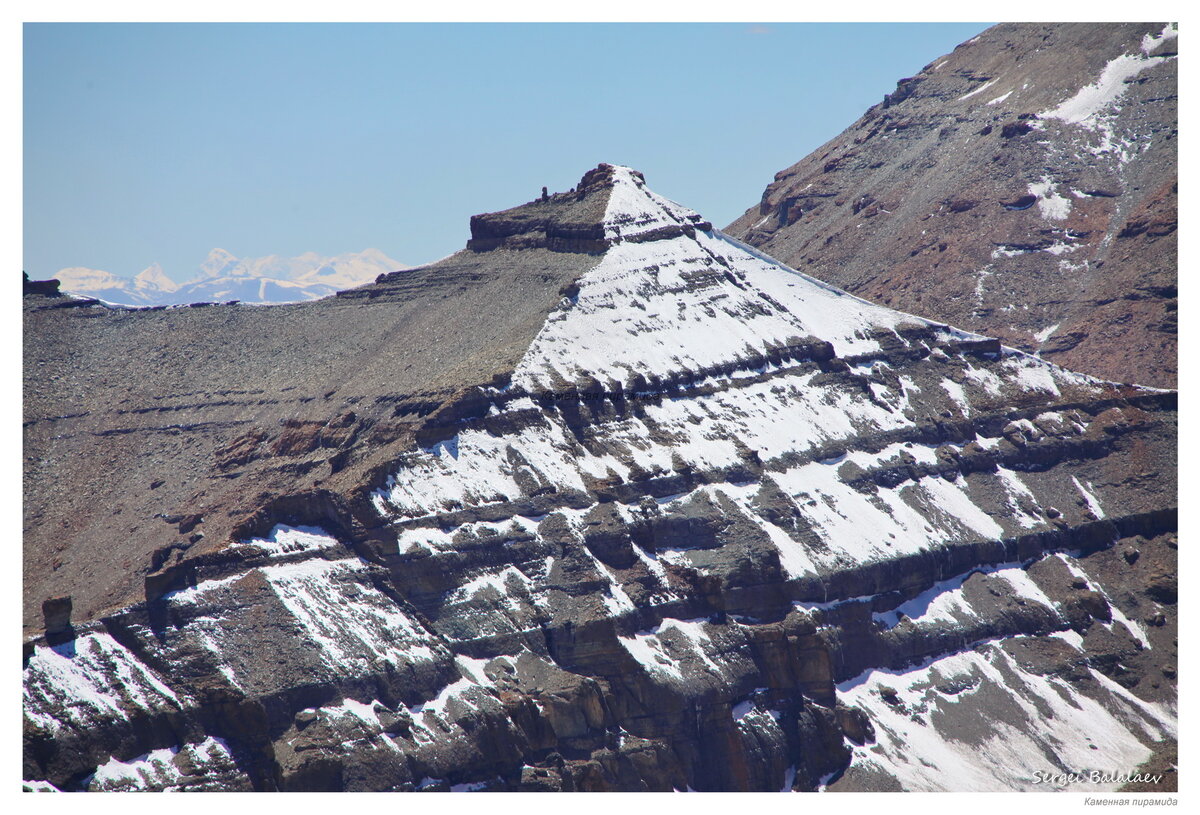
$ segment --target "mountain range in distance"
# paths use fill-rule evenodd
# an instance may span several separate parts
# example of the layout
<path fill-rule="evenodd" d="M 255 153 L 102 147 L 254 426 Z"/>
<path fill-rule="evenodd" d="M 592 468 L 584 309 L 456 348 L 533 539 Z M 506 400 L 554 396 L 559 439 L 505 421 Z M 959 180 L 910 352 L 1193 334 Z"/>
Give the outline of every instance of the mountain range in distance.
<path fill-rule="evenodd" d="M 221 248 L 211 250 L 193 278 L 181 285 L 168 277 L 157 262 L 133 277 L 122 277 L 106 271 L 82 267 L 64 268 L 57 275 L 64 292 L 96 298 L 112 304 L 132 306 L 157 306 L 209 301 L 236 300 L 249 303 L 287 303 L 313 300 L 374 281 L 379 275 L 409 268 L 374 248 L 327 257 L 310 251 L 290 258 L 273 255 L 257 258 L 239 258 Z"/>

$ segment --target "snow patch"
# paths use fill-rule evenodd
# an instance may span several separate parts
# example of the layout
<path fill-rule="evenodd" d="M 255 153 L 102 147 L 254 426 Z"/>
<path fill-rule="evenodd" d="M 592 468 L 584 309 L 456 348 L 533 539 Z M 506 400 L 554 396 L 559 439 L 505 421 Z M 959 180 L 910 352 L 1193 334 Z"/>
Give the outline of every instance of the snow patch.
<path fill-rule="evenodd" d="M 959 97 L 957 101 L 963 101 L 976 95 L 982 92 L 996 83 L 999 79 L 994 79 L 984 83 L 973 90 Z"/>
<path fill-rule="evenodd" d="M 373 673 L 385 662 L 402 671 L 413 661 L 432 661 L 435 657 L 430 645 L 434 638 L 367 580 L 358 578 L 368 567 L 363 563 L 349 561 L 327 561 L 317 559 L 299 563 L 264 567 L 260 570 L 279 599 L 300 625 L 301 635 L 312 644 L 329 669 L 343 676 Z"/>
<path fill-rule="evenodd" d="M 1028 184 L 1028 192 L 1036 197 L 1039 210 L 1043 219 L 1048 220 L 1064 220 L 1069 216 L 1071 209 L 1071 203 L 1069 199 L 1059 194 L 1056 189 L 1056 183 L 1047 176 L 1043 176 L 1040 182 Z"/>
<path fill-rule="evenodd" d="M 1058 119 L 1068 124 L 1077 124 L 1093 128 L 1097 125 L 1094 117 L 1119 100 L 1124 93 L 1128 82 L 1142 72 L 1166 60 L 1166 57 L 1150 57 L 1145 54 L 1124 54 L 1108 61 L 1096 82 L 1083 87 L 1077 93 L 1054 108 L 1038 114 L 1040 119 Z"/>
<path fill-rule="evenodd" d="M 1149 34 L 1145 34 L 1142 39 L 1141 48 L 1142 52 L 1148 56 L 1165 42 L 1178 37 L 1178 28 L 1176 24 L 1172 23 L 1164 27 L 1160 33 L 1156 36 Z"/>
<path fill-rule="evenodd" d="M 1084 499 L 1096 519 L 1104 519 L 1106 515 L 1099 501 L 1093 493 L 1081 483 L 1077 477 L 1072 476 L 1072 480 Z M 1089 482 L 1088 487 L 1093 487 Z"/>
<path fill-rule="evenodd" d="M 718 675 L 722 674 L 721 668 L 705 653 L 705 645 L 712 641 L 704 629 L 705 620 L 681 620 L 665 617 L 656 629 L 637 632 L 630 637 L 619 636 L 618 640 L 630 655 L 653 675 L 683 681 L 684 675 L 685 655 L 695 655 L 707 670 Z"/>
<path fill-rule="evenodd" d="M 1022 482 L 1019 476 L 1015 471 L 998 466 L 996 471 L 996 475 L 1007 493 L 1007 502 L 1013 517 L 1022 528 L 1030 529 L 1044 524 L 1043 519 L 1024 508 L 1024 504 L 1031 504 L 1034 508 L 1038 505 L 1035 497 L 1031 490 Z"/>
<path fill-rule="evenodd" d="M 943 379 L 940 384 L 952 400 L 958 405 L 964 416 L 969 416 L 970 412 L 970 405 L 962 385 L 959 384 L 949 379 Z"/>
<path fill-rule="evenodd" d="M 208 764 L 218 763 L 230 768 L 234 767 L 232 753 L 227 743 L 221 738 L 209 737 L 200 743 L 157 749 L 124 762 L 112 756 L 85 781 L 86 788 L 91 791 L 129 791 L 155 789 L 166 791 L 178 791 L 189 774 L 183 768 L 189 765 L 199 768 L 203 772 Z M 180 753 L 184 754 L 182 762 L 179 758 Z"/>
<path fill-rule="evenodd" d="M 101 722 L 124 719 L 136 710 L 145 713 L 177 711 L 183 706 L 178 696 L 144 663 L 106 632 L 85 634 L 70 642 L 54 646 L 37 645 L 25 668 L 23 688 L 24 716 L 53 733 L 59 732 L 69 725 L 81 729 L 89 728 Z"/>
<path fill-rule="evenodd" d="M 968 364 L 964 372 L 965 378 L 973 382 L 990 395 L 995 396 L 1000 396 L 1002 392 L 1002 381 L 996 374 L 989 370 L 982 368 L 977 368 Z"/>
<path fill-rule="evenodd" d="M 1061 323 L 1056 323 L 1038 332 L 1034 333 L 1033 336 L 1040 345 L 1045 343 L 1049 338 L 1059 327 Z"/>
<path fill-rule="evenodd" d="M 907 791 L 956 791 L 1047 790 L 1046 784 L 1036 785 L 1034 773 L 1059 774 L 1064 767 L 1076 772 L 1128 773 L 1151 754 L 1143 742 L 1149 733 L 1169 734 L 1177 728 L 1173 711 L 1143 703 L 1101 681 L 1102 689 L 1094 696 L 1081 693 L 1061 679 L 1026 671 L 1000 647 L 991 643 L 972 650 L 936 658 L 919 667 L 899 670 L 873 669 L 837 686 L 842 702 L 865 710 L 876 728 L 876 744 L 853 747 L 852 765 L 893 775 Z M 1109 790 L 1117 785 L 1085 781 L 1069 786 L 1075 792 Z"/>
<path fill-rule="evenodd" d="M 274 556 L 305 551 L 314 551 L 339 546 L 339 541 L 320 528 L 308 526 L 293 527 L 281 524 L 275 526 L 267 537 L 262 539 L 256 538 L 235 544 L 239 546 L 255 546 Z"/>

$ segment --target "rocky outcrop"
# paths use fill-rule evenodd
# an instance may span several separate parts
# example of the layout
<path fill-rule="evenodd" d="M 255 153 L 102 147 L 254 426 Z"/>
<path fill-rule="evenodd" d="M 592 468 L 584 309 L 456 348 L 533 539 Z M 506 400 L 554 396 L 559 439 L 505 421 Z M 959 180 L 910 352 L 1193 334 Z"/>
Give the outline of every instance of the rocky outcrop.
<path fill-rule="evenodd" d="M 547 194 L 523 206 L 497 213 L 489 213 L 473 216 L 470 223 L 472 238 L 467 242 L 468 249 L 478 252 L 490 251 L 501 247 L 512 249 L 544 248 L 560 252 L 603 253 L 616 240 L 656 240 L 685 234 L 694 235 L 696 230 L 711 230 L 712 225 L 693 213 L 661 221 L 640 211 L 631 211 L 619 219 L 606 219 L 604 209 L 614 182 L 614 170 L 611 165 L 602 165 L 583 176 L 579 185 L 568 193 Z M 652 229 L 641 228 L 646 224 L 654 224 Z"/>
<path fill-rule="evenodd" d="M 60 296 L 60 288 L 61 282 L 55 279 L 31 281 L 27 273 L 23 273 L 23 295 L 39 295 L 53 297 Z"/>
<path fill-rule="evenodd" d="M 1004 24 L 989 29 L 907 79 L 839 136 L 776 176 L 758 203 L 726 230 L 796 268 L 875 301 L 979 331 L 1071 368 L 1110 379 L 1174 388 L 1176 383 L 1177 281 L 1177 29 L 1159 24 Z"/>
<path fill-rule="evenodd" d="M 989 339 L 870 304 L 787 268 L 710 228 L 698 215 L 649 191 L 639 173 L 603 164 L 571 192 L 476 220 L 504 240 L 351 293 L 322 310 L 271 309 L 257 328 L 289 331 L 293 320 L 332 334 L 303 371 L 328 370 L 288 399 L 264 380 L 261 413 L 211 436 L 180 429 L 204 454 L 213 483 L 237 473 L 240 497 L 185 501 L 155 520 L 169 531 L 146 553 L 139 593 L 113 609 L 75 613 L 74 636 L 64 643 L 36 633 L 25 644 L 25 776 L 31 784 L 69 789 L 524 790 L 1037 789 L 1036 774 L 1082 761 L 1101 770 L 1132 769 L 1175 734 L 1175 394 L 1077 375 Z M 495 296 L 536 268 L 543 313 L 514 310 L 478 326 L 450 357 L 425 356 L 414 340 L 448 327 L 403 308 L 414 297 L 466 307 L 474 296 Z M 588 247 L 538 243 L 585 207 L 596 214 Z M 372 378 L 421 366 L 411 393 L 363 394 Z M 239 325 L 238 309 L 217 306 L 180 319 Z M 398 346 L 384 364 L 345 353 L 348 344 L 375 349 Z M 361 337 L 344 338 L 350 315 L 364 319 Z M 33 309 L 31 323 L 70 318 Z M 337 381 L 333 394 L 304 398 Z"/>

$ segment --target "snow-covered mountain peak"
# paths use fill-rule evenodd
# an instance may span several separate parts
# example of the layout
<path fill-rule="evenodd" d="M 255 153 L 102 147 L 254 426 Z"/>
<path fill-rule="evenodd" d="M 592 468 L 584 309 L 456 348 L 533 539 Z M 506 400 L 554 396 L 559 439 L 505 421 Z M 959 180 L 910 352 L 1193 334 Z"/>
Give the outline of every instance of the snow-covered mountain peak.
<path fill-rule="evenodd" d="M 611 189 L 603 221 L 606 239 L 627 239 L 645 235 L 659 229 L 683 226 L 698 226 L 704 219 L 694 211 L 655 193 L 647 187 L 643 174 L 626 166 L 611 165 Z"/>
<path fill-rule="evenodd" d="M 70 267 L 59 270 L 55 277 L 60 281 L 63 290 L 78 293 L 96 291 L 103 291 L 120 287 L 122 283 L 122 279 L 107 271 L 82 267 Z"/>
<path fill-rule="evenodd" d="M 844 789 L 1045 789 L 1038 779 L 1070 767 L 1122 774 L 1175 745 L 1176 619 L 1175 394 L 1097 382 L 987 339 L 861 301 L 760 254 L 650 191 L 635 171 L 601 164 L 574 189 L 473 218 L 465 251 L 341 297 L 270 311 L 229 306 L 123 313 L 30 293 L 25 299 L 26 540 L 23 772 L 29 789 Z M 228 275 L 203 282 L 207 293 L 243 298 L 237 287 L 296 287 L 301 257 L 237 261 L 276 280 Z M 125 468 L 111 466 L 125 438 L 137 445 Z"/>
<path fill-rule="evenodd" d="M 748 354 L 761 355 L 808 340 L 830 342 L 838 355 L 877 352 L 876 332 L 890 333 L 903 326 L 926 327 L 927 321 L 866 302 L 797 272 L 718 232 L 699 214 L 649 190 L 642 174 L 627 167 L 602 165 L 584 177 L 584 189 L 593 173 L 604 172 L 612 178 L 603 220 L 606 248 L 602 260 L 577 280 L 578 291 L 550 317 L 518 367 L 514 382 L 532 391 L 553 390 L 586 377 L 620 383 L 665 372 L 696 374 L 729 365 Z M 958 339 L 967 336 L 950 330 Z"/>
<path fill-rule="evenodd" d="M 170 293 L 178 290 L 180 286 L 165 274 L 160 264 L 153 263 L 133 278 L 134 287 L 140 291 L 146 290 Z"/>
<path fill-rule="evenodd" d="M 198 279 L 205 279 L 219 277 L 227 273 L 231 266 L 237 264 L 238 260 L 233 254 L 221 248 L 213 248 L 199 268 Z"/>

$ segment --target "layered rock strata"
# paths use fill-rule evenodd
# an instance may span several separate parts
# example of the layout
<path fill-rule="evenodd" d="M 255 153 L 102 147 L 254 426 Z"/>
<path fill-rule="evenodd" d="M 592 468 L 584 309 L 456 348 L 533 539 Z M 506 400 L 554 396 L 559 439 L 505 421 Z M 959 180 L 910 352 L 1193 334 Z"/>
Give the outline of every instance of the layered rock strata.
<path fill-rule="evenodd" d="M 1131 770 L 1175 736 L 1175 393 L 1080 376 L 986 338 L 865 302 L 788 268 L 715 230 L 697 214 L 649 191 L 638 172 L 602 164 L 574 191 L 473 220 L 470 248 L 440 263 L 321 304 L 255 311 L 262 332 L 312 331 L 302 369 L 253 384 L 296 383 L 300 396 L 342 381 L 330 397 L 269 406 L 224 431 L 179 428 L 212 480 L 254 486 L 176 524 L 215 531 L 153 548 L 143 573 L 145 598 L 102 613 L 76 613 L 70 640 L 32 636 L 25 645 L 25 776 L 33 786 L 79 789 L 595 790 L 1038 789 L 1039 772 Z M 111 328 L 112 323 L 220 320 L 235 328 L 248 310 L 228 307 L 147 315 L 28 299 L 27 355 L 51 344 L 28 325 Z M 413 393 L 361 394 L 349 418 L 338 401 L 400 369 L 429 396 L 419 411 Z M 508 313 L 466 308 L 536 274 Z M 467 336 L 438 322 L 450 310 L 490 317 Z M 423 330 L 462 344 L 451 350 L 421 344 Z M 207 376 L 245 372 L 226 359 Z M 319 462 L 297 476 L 291 461 Z"/>

